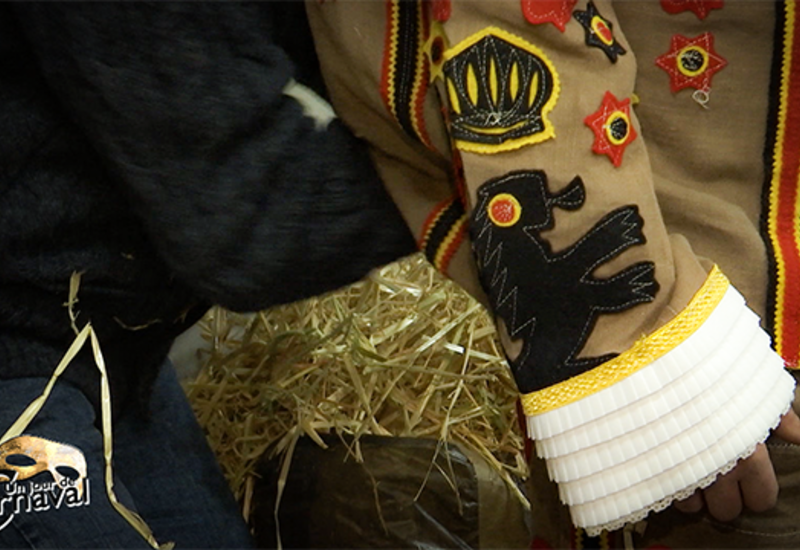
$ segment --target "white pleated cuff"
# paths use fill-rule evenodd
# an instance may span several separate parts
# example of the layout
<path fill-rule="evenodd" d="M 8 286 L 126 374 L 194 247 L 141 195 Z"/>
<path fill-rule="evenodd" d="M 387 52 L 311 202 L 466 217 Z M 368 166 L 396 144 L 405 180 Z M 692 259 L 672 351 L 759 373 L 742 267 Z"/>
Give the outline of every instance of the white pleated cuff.
<path fill-rule="evenodd" d="M 638 520 L 712 483 L 717 475 L 731 470 L 738 460 L 751 454 L 791 405 L 795 379 L 785 371 L 782 359 L 771 350 L 769 337 L 760 329 L 758 317 L 746 307 L 743 298 L 718 271 L 709 276 L 723 279 L 726 286 L 700 292 L 716 292 L 719 297 L 689 305 L 696 310 L 684 312 L 683 328 L 665 327 L 661 335 L 636 344 L 644 356 L 668 340 L 674 344 L 656 353 L 656 358 L 609 385 L 601 383 L 596 391 L 586 391 L 586 383 L 578 387 L 587 395 L 567 398 L 563 404 L 530 414 L 531 404 L 526 407 L 529 435 L 536 440 L 537 455 L 545 459 L 550 477 L 559 484 L 560 499 L 569 506 L 574 524 L 592 535 Z M 588 380 L 602 380 L 604 365 L 600 365 Z M 687 313 L 696 326 L 687 331 Z M 577 385 L 567 383 L 564 388 L 569 394 Z M 631 357 L 623 357 L 622 363 L 631 363 Z"/>

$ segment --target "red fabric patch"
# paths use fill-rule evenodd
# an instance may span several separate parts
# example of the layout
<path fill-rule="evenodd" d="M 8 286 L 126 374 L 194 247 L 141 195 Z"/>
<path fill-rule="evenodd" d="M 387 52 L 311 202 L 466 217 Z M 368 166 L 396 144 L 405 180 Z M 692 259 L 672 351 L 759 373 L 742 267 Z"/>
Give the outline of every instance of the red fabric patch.
<path fill-rule="evenodd" d="M 516 204 L 510 200 L 506 199 L 507 200 L 500 199 L 490 205 L 490 219 L 500 225 L 507 225 L 512 223 L 518 216 Z"/>
<path fill-rule="evenodd" d="M 597 33 L 601 40 L 602 40 L 606 43 L 610 43 L 614 40 L 614 36 L 604 20 L 598 19 L 594 27 L 595 32 Z"/>
<path fill-rule="evenodd" d="M 637 133 L 631 121 L 630 102 L 629 98 L 619 101 L 611 92 L 606 92 L 601 105 L 597 111 L 584 120 L 585 124 L 591 128 L 595 135 L 595 139 L 592 149 L 596 154 L 606 154 L 615 166 L 620 167 L 625 148 L 637 137 Z"/>
<path fill-rule="evenodd" d="M 437 21 L 444 22 L 450 18 L 452 6 L 451 5 L 451 0 L 432 0 L 432 12 L 433 16 Z"/>
<path fill-rule="evenodd" d="M 714 38 L 711 33 L 707 32 L 692 39 L 677 34 L 672 37 L 670 50 L 656 59 L 656 65 L 666 71 L 670 76 L 670 85 L 673 93 L 685 88 L 694 88 L 706 92 L 710 90 L 713 76 L 727 65 L 727 61 L 714 51 Z"/>
<path fill-rule="evenodd" d="M 667 13 L 676 14 L 689 10 L 696 14 L 699 19 L 705 19 L 711 9 L 721 9 L 724 4 L 724 0 L 661 0 L 661 6 Z"/>
<path fill-rule="evenodd" d="M 538 24 L 551 23 L 557 27 L 561 32 L 565 32 L 565 27 L 571 17 L 573 9 L 578 0 L 521 0 L 521 5 L 523 13 L 527 21 L 532 24 Z"/>

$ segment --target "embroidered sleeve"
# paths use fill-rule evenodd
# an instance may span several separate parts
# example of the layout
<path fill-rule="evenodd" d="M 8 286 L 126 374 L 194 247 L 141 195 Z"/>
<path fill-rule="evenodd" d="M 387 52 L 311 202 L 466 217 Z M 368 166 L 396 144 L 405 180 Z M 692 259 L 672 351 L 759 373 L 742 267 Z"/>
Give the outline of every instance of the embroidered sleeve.
<path fill-rule="evenodd" d="M 403 187 L 423 165 L 433 152 L 455 165 L 452 188 L 464 207 L 477 280 L 494 314 L 522 399 L 530 433 L 576 524 L 593 534 L 642 517 L 710 483 L 762 442 L 791 401 L 794 385 L 755 316 L 719 269 L 704 270 L 685 239 L 667 234 L 655 196 L 652 169 L 634 107 L 636 64 L 609 1 L 529 1 L 452 2 L 427 14 L 424 3 L 388 0 L 380 9 L 347 2 L 307 5 L 335 105 L 344 118 L 380 150 L 379 157 L 405 158 L 410 166 L 382 170 L 389 186 L 410 212 L 416 187 Z M 690 44 L 675 54 L 676 71 L 708 88 L 712 74 L 724 70 L 723 60 L 709 47 Z M 343 63 L 363 69 L 362 89 L 357 91 L 341 77 Z M 432 220 L 448 220 L 452 203 L 442 203 Z M 362 117 L 382 111 L 383 125 L 366 125 Z M 369 49 L 380 43 L 384 57 Z M 443 128 L 449 141 L 436 141 Z M 324 54 L 335 50 L 348 59 Z"/>

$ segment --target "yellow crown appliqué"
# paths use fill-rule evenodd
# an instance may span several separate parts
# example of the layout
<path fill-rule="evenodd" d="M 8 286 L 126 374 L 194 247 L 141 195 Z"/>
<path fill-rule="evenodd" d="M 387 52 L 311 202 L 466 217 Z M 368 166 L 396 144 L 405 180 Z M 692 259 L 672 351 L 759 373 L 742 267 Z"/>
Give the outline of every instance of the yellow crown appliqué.
<path fill-rule="evenodd" d="M 554 107 L 560 91 L 559 77 L 553 65 L 539 48 L 512 34 L 498 28 L 490 27 L 466 39 L 446 52 L 444 70 L 452 133 L 459 149 L 480 153 L 493 153 L 512 150 L 549 139 L 555 135 L 552 124 L 546 116 Z"/>

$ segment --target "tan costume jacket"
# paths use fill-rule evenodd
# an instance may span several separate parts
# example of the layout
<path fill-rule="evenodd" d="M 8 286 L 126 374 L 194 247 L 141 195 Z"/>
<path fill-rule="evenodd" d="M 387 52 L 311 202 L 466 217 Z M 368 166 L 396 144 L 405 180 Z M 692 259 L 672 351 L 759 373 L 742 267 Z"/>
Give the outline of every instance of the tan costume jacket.
<path fill-rule="evenodd" d="M 334 107 L 354 132 L 369 141 L 383 179 L 432 262 L 487 303 L 494 312 L 522 399 L 531 436 L 576 524 L 593 534 L 639 519 L 708 484 L 761 443 L 791 403 L 794 381 L 782 367 L 798 363 L 798 327 L 797 164 L 800 125 L 790 124 L 799 104 L 790 85 L 793 48 L 794 4 L 712 0 L 665 0 L 658 2 L 503 0 L 360 1 L 308 2 L 307 7 Z M 772 332 L 777 356 L 753 309 Z"/>

